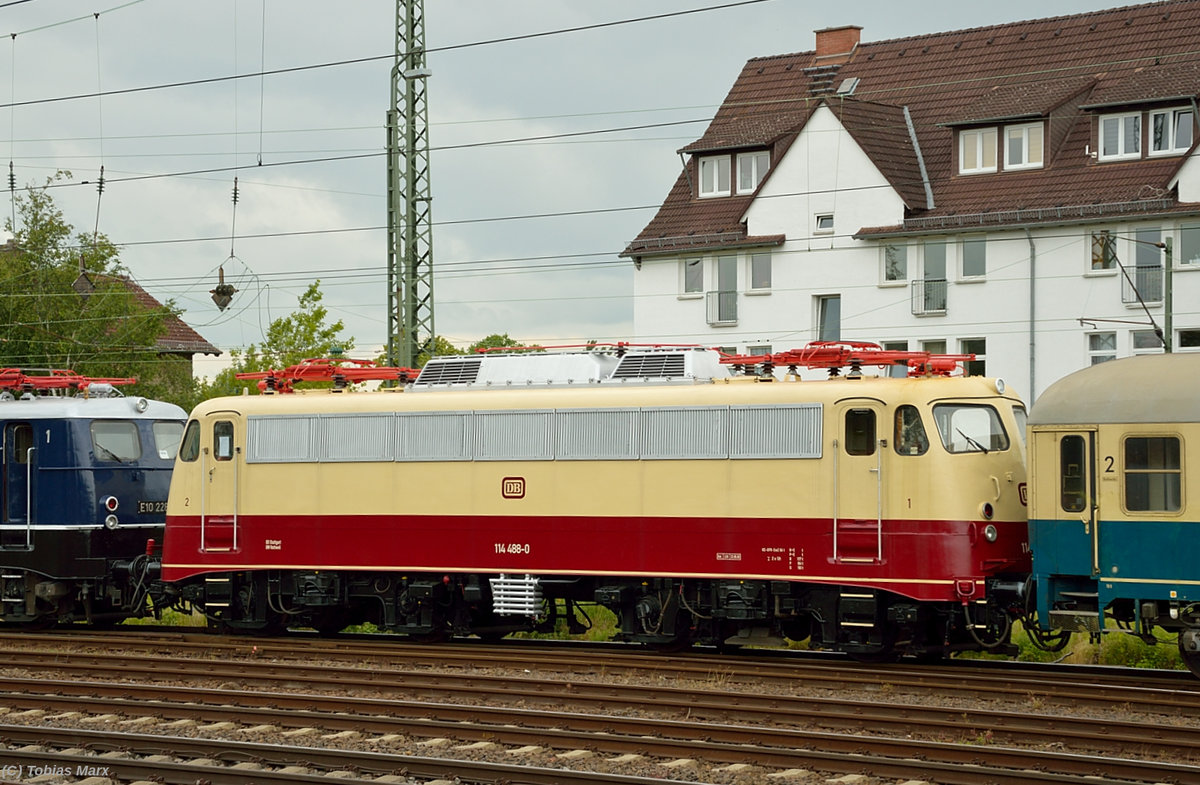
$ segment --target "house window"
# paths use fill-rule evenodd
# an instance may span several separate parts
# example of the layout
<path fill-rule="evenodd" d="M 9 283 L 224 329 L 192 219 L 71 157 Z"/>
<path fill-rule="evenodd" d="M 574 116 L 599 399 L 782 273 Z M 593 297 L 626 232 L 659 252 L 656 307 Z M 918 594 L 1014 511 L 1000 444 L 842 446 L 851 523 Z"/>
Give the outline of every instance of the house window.
<path fill-rule="evenodd" d="M 761 356 L 770 355 L 772 352 L 772 345 L 749 345 L 747 348 L 747 354 L 751 356 Z"/>
<path fill-rule="evenodd" d="M 1039 123 L 1006 127 L 1005 132 L 1005 169 L 1036 168 L 1041 167 L 1043 163 L 1043 125 Z"/>
<path fill-rule="evenodd" d="M 717 290 L 707 292 L 707 300 L 708 322 L 710 326 L 731 326 L 737 324 L 737 277 L 738 255 L 723 255 L 716 258 Z"/>
<path fill-rule="evenodd" d="M 904 352 L 908 350 L 908 341 L 885 341 L 880 344 L 882 349 L 889 351 L 895 351 Z M 894 378 L 906 378 L 908 369 L 906 365 L 892 365 L 888 367 L 888 376 Z"/>
<path fill-rule="evenodd" d="M 883 282 L 901 282 L 907 280 L 908 252 L 908 246 L 902 243 L 884 245 L 883 250 Z"/>
<path fill-rule="evenodd" d="M 1186 329 L 1178 331 L 1177 348 L 1181 351 L 1200 351 L 1200 329 Z"/>
<path fill-rule="evenodd" d="M 683 292 L 686 294 L 698 294 L 704 291 L 703 258 L 691 258 L 683 261 Z"/>
<path fill-rule="evenodd" d="M 1191 147 L 1193 134 L 1193 112 L 1189 108 L 1150 112 L 1150 155 L 1162 155 L 1184 153 Z"/>
<path fill-rule="evenodd" d="M 1200 224 L 1184 224 L 1180 230 L 1180 240 L 1177 257 L 1179 265 L 1200 266 Z"/>
<path fill-rule="evenodd" d="M 1164 286 L 1163 263 L 1163 251 L 1159 248 L 1162 233 L 1158 227 L 1137 229 L 1135 235 L 1135 258 L 1134 283 L 1142 301 L 1149 302 L 1162 302 Z"/>
<path fill-rule="evenodd" d="M 1088 351 L 1091 365 L 1093 365 L 1112 360 L 1116 358 L 1116 332 L 1103 332 L 1088 334 Z"/>
<path fill-rule="evenodd" d="M 742 153 L 737 156 L 738 187 L 736 191 L 740 194 L 752 193 L 764 179 L 769 167 L 769 153 L 764 151 L 749 153 Z"/>
<path fill-rule="evenodd" d="M 1129 114 L 1100 117 L 1100 141 L 1099 160 L 1109 160 L 1127 158 L 1135 158 L 1140 156 L 1141 128 L 1141 114 Z"/>
<path fill-rule="evenodd" d="M 731 192 L 730 169 L 731 164 L 729 155 L 700 158 L 700 187 L 699 196 L 704 197 L 710 197 L 729 196 Z"/>
<path fill-rule="evenodd" d="M 946 354 L 947 350 L 947 344 L 945 340 L 938 339 L 936 340 L 926 340 L 921 342 L 921 350 L 928 353 L 936 355 Z"/>
<path fill-rule="evenodd" d="M 1163 349 L 1163 342 L 1153 330 L 1137 330 L 1131 332 L 1131 337 L 1133 352 L 1137 354 L 1162 353 Z"/>
<path fill-rule="evenodd" d="M 1115 238 L 1108 229 L 1091 232 L 1091 267 L 1092 271 L 1110 270 L 1114 269 L 1116 256 L 1115 243 Z"/>
<path fill-rule="evenodd" d="M 914 282 L 914 292 L 913 313 L 917 315 L 933 313 L 944 314 L 947 306 L 947 289 L 946 264 L 947 244 L 945 240 L 926 240 L 922 247 L 923 278 Z"/>
<path fill-rule="evenodd" d="M 1180 441 L 1177 437 L 1157 436 L 1153 437 L 1130 437 L 1125 440 L 1124 462 L 1125 508 L 1132 512 L 1164 511 L 1172 512 L 1181 510 L 1182 473 Z"/>
<path fill-rule="evenodd" d="M 819 234 L 826 234 L 834 232 L 834 218 L 833 214 L 818 214 L 815 216 L 814 233 Z"/>
<path fill-rule="evenodd" d="M 959 135 L 960 142 L 959 151 L 959 170 L 961 174 L 988 172 L 995 172 L 997 168 L 997 128 L 984 128 L 961 131 Z"/>
<path fill-rule="evenodd" d="M 986 274 L 986 238 L 982 236 L 963 238 L 961 245 L 961 254 L 962 276 L 966 278 L 983 278 Z"/>
<path fill-rule="evenodd" d="M 984 376 L 986 368 L 986 338 L 972 338 L 970 339 L 960 339 L 960 354 L 973 354 L 975 359 L 963 362 L 965 376 Z"/>
<path fill-rule="evenodd" d="M 840 295 L 816 297 L 818 318 L 817 331 L 817 339 L 821 341 L 835 341 L 840 340 Z"/>
<path fill-rule="evenodd" d="M 771 256 L 770 252 L 751 253 L 749 258 L 750 274 L 750 289 L 755 291 L 770 290 L 772 283 Z"/>

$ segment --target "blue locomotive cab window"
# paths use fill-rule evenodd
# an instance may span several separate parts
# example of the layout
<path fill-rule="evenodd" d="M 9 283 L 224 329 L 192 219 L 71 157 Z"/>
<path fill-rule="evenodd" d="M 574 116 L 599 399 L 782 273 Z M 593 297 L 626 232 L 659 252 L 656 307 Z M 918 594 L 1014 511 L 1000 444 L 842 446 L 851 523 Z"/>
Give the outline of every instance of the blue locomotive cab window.
<path fill-rule="evenodd" d="M 33 430 L 31 425 L 25 424 L 17 424 L 9 427 L 9 436 L 12 446 L 11 458 L 17 463 L 23 465 L 29 463 L 29 452 L 33 445 Z"/>
<path fill-rule="evenodd" d="M 227 461 L 232 460 L 234 448 L 233 444 L 234 440 L 233 422 L 227 421 L 219 421 L 214 423 L 213 436 L 214 440 L 213 447 L 214 458 L 218 461 Z"/>
<path fill-rule="evenodd" d="M 185 462 L 195 462 L 199 456 L 200 448 L 200 427 L 198 421 L 193 420 L 188 423 L 180 443 L 179 452 L 179 458 Z"/>
<path fill-rule="evenodd" d="M 105 420 L 96 420 L 91 423 L 91 432 L 93 451 L 97 461 L 133 462 L 140 458 L 142 452 L 136 424 L 131 421 Z"/>
<path fill-rule="evenodd" d="M 868 409 L 853 409 L 846 412 L 845 421 L 845 442 L 846 452 L 851 455 L 871 455 L 875 453 L 876 441 L 876 419 L 874 410 Z"/>
<path fill-rule="evenodd" d="M 183 430 L 183 424 L 176 421 L 155 421 L 152 426 L 152 431 L 155 443 L 155 448 L 160 459 L 171 460 L 175 458 L 178 451 Z"/>
<path fill-rule="evenodd" d="M 976 404 L 940 404 L 933 407 L 934 420 L 943 445 L 949 453 L 983 453 L 1008 450 L 1010 443 L 997 411 L 992 406 Z"/>
<path fill-rule="evenodd" d="M 1175 512 L 1181 509 L 1181 482 L 1182 478 L 1180 440 L 1176 437 L 1129 437 L 1125 440 L 1124 457 L 1124 475 L 1125 509 L 1131 512 Z"/>
<path fill-rule="evenodd" d="M 895 415 L 895 427 L 894 442 L 896 453 L 903 455 L 923 455 L 929 449 L 929 441 L 919 411 L 912 405 L 903 405 L 897 408 Z"/>
<path fill-rule="evenodd" d="M 1084 438 L 1078 435 L 1067 435 L 1062 438 L 1060 445 L 1060 492 L 1062 509 L 1067 512 L 1081 512 L 1085 510 L 1087 502 L 1087 494 L 1085 469 L 1087 460 L 1086 444 Z"/>

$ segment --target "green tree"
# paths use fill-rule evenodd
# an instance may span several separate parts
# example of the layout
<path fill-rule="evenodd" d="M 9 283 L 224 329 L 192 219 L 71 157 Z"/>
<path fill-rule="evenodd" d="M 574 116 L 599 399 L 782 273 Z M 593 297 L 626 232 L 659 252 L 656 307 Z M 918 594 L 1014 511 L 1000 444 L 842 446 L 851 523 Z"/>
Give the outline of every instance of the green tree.
<path fill-rule="evenodd" d="M 159 354 L 155 341 L 166 331 L 165 320 L 178 312 L 171 303 L 159 308 L 147 308 L 130 290 L 114 244 L 103 234 L 76 233 L 54 201 L 49 188 L 70 178 L 70 172 L 59 172 L 40 187 L 31 187 L 16 198 L 17 221 L 5 219 L 5 228 L 14 236 L 11 243 L 0 248 L 0 365 L 25 369 L 48 368 L 68 369 L 87 376 L 137 377 L 138 384 L 125 392 L 187 403 L 194 387 L 187 361 Z"/>
<path fill-rule="evenodd" d="M 432 355 L 422 352 L 418 357 L 417 363 L 418 367 L 423 367 L 432 356 L 461 355 L 466 352 L 457 348 L 447 339 L 441 336 L 434 336 L 433 345 L 434 351 Z"/>
<path fill-rule="evenodd" d="M 480 349 L 491 349 L 511 347 L 521 347 L 526 346 L 522 342 L 512 338 L 506 333 L 504 334 L 491 334 L 470 345 L 466 353 L 471 354 Z M 534 349 L 539 347 L 528 347 Z"/>
<path fill-rule="evenodd" d="M 322 303 L 323 296 L 318 279 L 300 296 L 297 310 L 290 315 L 275 320 L 269 325 L 265 339 L 261 344 L 251 344 L 243 350 L 231 350 L 232 366 L 218 373 L 211 383 L 203 383 L 201 391 L 203 399 L 226 395 L 236 395 L 248 388 L 252 394 L 258 394 L 257 383 L 250 380 L 238 380 L 235 374 L 285 369 L 307 359 L 326 357 L 353 349 L 354 337 L 341 335 L 345 325 L 340 319 L 328 324 L 328 310 Z"/>

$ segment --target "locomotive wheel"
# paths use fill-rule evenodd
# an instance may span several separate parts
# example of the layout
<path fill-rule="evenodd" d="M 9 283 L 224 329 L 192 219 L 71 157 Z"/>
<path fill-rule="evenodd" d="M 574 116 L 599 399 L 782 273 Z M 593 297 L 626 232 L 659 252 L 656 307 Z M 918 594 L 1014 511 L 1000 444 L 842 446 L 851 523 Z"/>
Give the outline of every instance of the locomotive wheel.
<path fill-rule="evenodd" d="M 1178 640 L 1178 646 L 1181 658 L 1184 664 L 1193 675 L 1200 677 L 1200 652 L 1191 650 L 1185 643 L 1185 637 L 1188 633 L 1188 629 L 1180 632 Z"/>
<path fill-rule="evenodd" d="M 846 652 L 850 658 L 858 662 L 866 664 L 877 664 L 890 663 L 898 661 L 901 655 L 890 645 L 878 647 L 872 650 L 863 650 Z"/>

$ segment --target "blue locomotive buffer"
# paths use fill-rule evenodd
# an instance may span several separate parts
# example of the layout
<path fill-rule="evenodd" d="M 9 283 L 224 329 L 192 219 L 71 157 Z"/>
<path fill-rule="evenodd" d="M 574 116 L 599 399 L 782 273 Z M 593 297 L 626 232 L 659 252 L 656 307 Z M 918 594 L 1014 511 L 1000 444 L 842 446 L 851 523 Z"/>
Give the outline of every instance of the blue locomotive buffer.
<path fill-rule="evenodd" d="M 0 400 L 0 428 L 2 432 L 2 477 L 0 481 L 0 622 L 39 627 L 63 621 L 113 622 L 146 613 L 147 590 L 152 579 L 149 541 L 161 543 L 171 471 L 186 415 L 178 406 L 143 398 L 36 396 L 28 394 L 17 400 Z"/>

